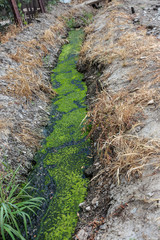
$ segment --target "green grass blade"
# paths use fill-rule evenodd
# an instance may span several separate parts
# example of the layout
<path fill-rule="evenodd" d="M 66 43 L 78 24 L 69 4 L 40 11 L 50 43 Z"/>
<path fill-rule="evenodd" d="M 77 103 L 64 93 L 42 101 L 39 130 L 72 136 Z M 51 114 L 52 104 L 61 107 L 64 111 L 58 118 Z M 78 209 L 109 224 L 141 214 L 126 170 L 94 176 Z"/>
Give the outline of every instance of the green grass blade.
<path fill-rule="evenodd" d="M 5 240 L 4 229 L 4 210 L 2 206 L 1 205 L 0 219 L 0 227 L 1 231 L 2 239 Z"/>
<path fill-rule="evenodd" d="M 6 224 L 4 227 L 5 231 L 9 234 L 12 240 L 16 240 L 14 236 L 10 230 L 7 226 Z"/>
<path fill-rule="evenodd" d="M 5 224 L 5 228 L 6 228 L 16 236 L 20 239 L 22 240 L 26 240 L 22 235 L 21 233 L 16 230 L 8 224 Z"/>

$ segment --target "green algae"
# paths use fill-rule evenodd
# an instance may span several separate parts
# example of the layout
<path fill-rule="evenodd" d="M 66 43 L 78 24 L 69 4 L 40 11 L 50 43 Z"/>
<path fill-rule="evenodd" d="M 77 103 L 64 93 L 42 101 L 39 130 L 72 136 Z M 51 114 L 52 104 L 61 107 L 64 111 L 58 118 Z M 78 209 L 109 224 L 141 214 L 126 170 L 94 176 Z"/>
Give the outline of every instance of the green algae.
<path fill-rule="evenodd" d="M 52 71 L 51 78 L 53 86 L 58 94 L 56 98 L 53 101 L 53 107 L 49 126 L 48 127 L 48 135 L 45 140 L 45 142 L 38 154 L 40 168 L 47 170 L 47 176 L 44 177 L 45 184 L 50 184 L 52 178 L 56 186 L 56 191 L 53 197 L 51 197 L 46 211 L 42 219 L 36 239 L 41 240 L 70 240 L 77 223 L 77 213 L 79 210 L 79 203 L 83 201 L 86 195 L 88 180 L 83 177 L 83 168 L 90 164 L 87 156 L 89 152 L 90 141 L 86 139 L 86 134 L 82 130 L 81 122 L 86 115 L 86 110 L 85 99 L 87 88 L 83 81 L 82 83 L 83 75 L 76 70 L 76 63 L 78 59 L 78 53 L 82 44 L 83 32 L 82 30 L 71 30 L 68 38 L 69 44 L 63 46 L 62 51 L 59 57 L 57 67 Z M 40 164 L 40 160 L 44 162 Z"/>

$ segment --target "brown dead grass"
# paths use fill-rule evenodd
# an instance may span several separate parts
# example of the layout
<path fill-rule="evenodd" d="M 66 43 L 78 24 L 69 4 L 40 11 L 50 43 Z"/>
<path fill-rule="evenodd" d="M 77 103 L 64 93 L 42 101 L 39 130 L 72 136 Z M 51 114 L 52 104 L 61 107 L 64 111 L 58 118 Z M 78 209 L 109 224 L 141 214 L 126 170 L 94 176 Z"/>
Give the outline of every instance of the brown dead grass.
<path fill-rule="evenodd" d="M 0 131 L 7 129 L 7 128 L 12 126 L 12 124 L 10 120 L 11 119 L 7 119 L 3 118 L 5 119 L 0 119 Z"/>
<path fill-rule="evenodd" d="M 22 129 L 21 133 L 16 136 L 25 144 L 25 145 L 33 148 L 35 145 L 38 149 L 40 146 L 40 140 L 42 140 L 42 136 L 39 135 L 35 132 L 29 128 L 22 124 Z"/>
<path fill-rule="evenodd" d="M 139 137 L 132 133 L 136 128 L 142 125 L 143 120 L 145 117 L 143 111 L 144 107 L 147 106 L 150 100 L 159 101 L 159 96 L 156 95 L 156 90 L 151 88 L 149 92 L 147 91 L 149 90 L 144 88 L 132 93 L 127 92 L 129 91 L 120 92 L 110 95 L 104 91 L 98 95 L 98 100 L 93 109 L 90 113 L 89 123 L 92 122 L 92 129 L 89 135 L 96 134 L 97 136 L 97 148 L 100 158 L 104 165 L 108 176 L 116 176 L 119 184 L 119 176 L 123 173 L 127 173 L 128 178 L 136 172 L 140 175 L 142 170 L 150 159 L 154 157 L 159 158 L 156 154 L 160 154 L 160 141 L 152 139 L 147 139 Z"/>
<path fill-rule="evenodd" d="M 6 128 L 6 120 L 2 120 L 1 118 L 0 123 L 0 131 L 5 128 Z"/>
<path fill-rule="evenodd" d="M 120 68 L 130 67 L 127 75 L 128 81 L 125 88 L 120 88 L 114 92 L 114 89 L 104 90 L 97 96 L 97 102 L 94 101 L 88 122 L 92 124 L 92 129 L 90 133 L 97 137 L 97 148 L 100 158 L 104 165 L 104 173 L 106 170 L 108 176 L 115 176 L 119 184 L 121 174 L 125 174 L 129 177 L 136 172 L 141 175 L 143 168 L 148 164 L 151 159 L 155 159 L 156 164 L 158 164 L 160 151 L 160 144 L 159 140 L 150 139 L 139 137 L 136 133 L 136 129 L 142 127 L 145 118 L 144 109 L 152 102 L 158 107 L 160 100 L 158 86 L 160 82 L 160 48 L 158 40 L 152 36 L 146 36 L 146 29 L 132 25 L 132 19 L 125 11 L 121 2 L 114 1 L 105 9 L 100 13 L 103 17 L 103 22 L 99 22 L 101 18 L 97 17 L 93 23 L 86 28 L 86 40 L 81 50 L 79 64 L 90 69 L 94 67 L 101 70 L 105 70 L 99 80 L 107 84 L 107 79 L 113 74 L 112 66 L 116 66 L 117 63 Z"/>
<path fill-rule="evenodd" d="M 10 25 L 7 30 L 5 34 L 1 34 L 0 32 L 0 41 L 1 43 L 5 43 L 10 40 L 10 39 L 15 37 L 18 33 L 22 31 L 23 30 L 19 27 L 15 25 Z"/>
<path fill-rule="evenodd" d="M 123 60 L 122 62 L 124 66 L 130 65 L 130 61 L 132 58 L 132 63 L 142 68 L 147 69 L 148 65 L 148 58 L 153 64 L 153 62 L 157 65 L 157 69 L 160 69 L 160 58 L 157 53 L 160 53 L 159 43 L 155 37 L 151 36 L 146 36 L 146 30 L 142 27 L 137 27 L 135 32 L 135 27 L 131 28 L 132 20 L 128 14 L 124 12 L 120 2 L 119 5 L 122 8 L 121 11 L 117 10 L 118 2 L 113 4 L 108 8 L 104 10 L 109 12 L 106 16 L 107 21 L 106 22 L 100 31 L 95 31 L 95 27 L 97 24 L 98 18 L 90 25 L 85 29 L 86 33 L 88 36 L 81 50 L 79 63 L 87 64 L 89 66 L 97 66 L 98 68 L 102 68 L 113 63 L 115 61 L 119 60 L 119 61 Z M 101 38 L 98 37 L 101 35 Z"/>
<path fill-rule="evenodd" d="M 48 53 L 47 45 L 48 47 L 50 45 L 55 46 L 57 43 L 62 44 L 63 40 L 59 39 L 59 34 L 64 34 L 65 30 L 65 24 L 59 21 L 55 26 L 51 26 L 48 30 L 46 30 L 39 40 L 34 39 L 23 43 L 23 47 L 18 48 L 16 54 L 11 54 L 8 56 L 20 65 L 15 69 L 9 69 L 7 73 L 3 78 L 8 82 L 6 89 L 1 89 L 2 92 L 16 96 L 24 96 L 31 100 L 34 96 L 39 97 L 47 101 L 48 96 L 54 97 L 55 93 L 52 89 L 51 84 L 42 80 L 42 75 L 41 71 L 42 63 L 42 58 L 46 56 Z"/>

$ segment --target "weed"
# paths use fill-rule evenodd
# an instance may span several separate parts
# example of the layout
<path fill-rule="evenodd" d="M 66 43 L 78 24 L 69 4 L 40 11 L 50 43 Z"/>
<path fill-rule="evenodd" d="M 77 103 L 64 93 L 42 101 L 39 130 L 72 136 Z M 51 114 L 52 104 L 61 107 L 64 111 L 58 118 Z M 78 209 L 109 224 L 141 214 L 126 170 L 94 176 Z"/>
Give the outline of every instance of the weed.
<path fill-rule="evenodd" d="M 67 27 L 70 28 L 70 29 L 75 27 L 76 25 L 76 20 L 74 18 L 70 18 L 67 22 Z"/>
<path fill-rule="evenodd" d="M 0 179 L 0 220 L 1 218 L 0 225 L 1 233 L 0 233 L 3 240 L 4 240 L 8 239 L 9 235 L 13 240 L 16 238 L 17 239 L 25 240 L 25 239 L 22 234 L 20 228 L 20 221 L 24 222 L 23 223 L 26 235 L 27 237 L 27 221 L 31 222 L 30 216 L 29 216 L 28 212 L 32 212 L 35 213 L 35 210 L 38 209 L 41 204 L 43 200 L 43 198 L 39 197 L 33 197 L 27 192 L 31 191 L 31 186 L 30 188 L 29 183 L 23 185 L 18 182 L 17 177 L 16 177 L 19 170 L 19 167 L 14 171 L 11 170 L 4 175 Z"/>
<path fill-rule="evenodd" d="M 43 58 L 43 62 L 46 66 L 47 65 L 49 64 L 50 56 L 50 55 L 48 55 Z"/>
<path fill-rule="evenodd" d="M 52 5 L 53 6 L 59 1 L 57 0 L 50 0 L 47 5 L 47 10 L 49 13 L 52 9 Z"/>

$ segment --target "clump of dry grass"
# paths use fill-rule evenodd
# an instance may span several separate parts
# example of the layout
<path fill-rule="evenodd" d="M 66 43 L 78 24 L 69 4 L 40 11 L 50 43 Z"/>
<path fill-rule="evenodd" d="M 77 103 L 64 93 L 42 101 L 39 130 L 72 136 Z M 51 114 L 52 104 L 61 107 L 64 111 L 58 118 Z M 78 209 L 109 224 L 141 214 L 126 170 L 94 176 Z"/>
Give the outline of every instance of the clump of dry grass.
<path fill-rule="evenodd" d="M 7 127 L 11 127 L 12 125 L 10 121 L 10 119 L 0 119 L 0 131 L 1 131 L 7 128 Z"/>
<path fill-rule="evenodd" d="M 150 60 L 150 63 L 157 65 L 158 70 L 160 67 L 160 63 L 158 54 L 159 48 L 159 43 L 154 36 L 146 36 L 146 29 L 143 27 L 137 27 L 137 29 L 132 25 L 132 21 L 131 17 L 124 11 L 121 3 L 115 2 L 110 5 L 110 8 L 104 9 L 105 15 L 103 23 L 96 23 L 99 21 L 98 16 L 92 24 L 86 27 L 85 31 L 87 36 L 84 44 L 81 50 L 79 64 L 87 65 L 88 67 L 95 66 L 99 68 L 102 68 L 113 63 L 115 60 L 121 61 L 124 67 L 131 64 L 131 59 L 137 67 L 137 72 L 140 67 L 146 69 L 148 68 L 148 60 Z M 96 27 L 99 26 L 100 30 Z M 116 9 L 119 8 L 119 10 Z M 98 37 L 101 36 L 101 38 Z"/>
<path fill-rule="evenodd" d="M 18 63 L 19 67 L 16 69 L 9 69 L 6 75 L 2 78 L 8 81 L 8 85 L 4 91 L 4 89 L 0 90 L 8 94 L 12 94 L 17 96 L 26 96 L 29 100 L 36 96 L 47 100 L 46 95 L 47 94 L 54 96 L 55 92 L 53 91 L 50 83 L 42 80 L 42 74 L 40 70 L 42 66 L 42 58 L 48 54 L 47 46 L 50 45 L 55 46 L 56 42 L 62 43 L 63 41 L 56 37 L 61 33 L 64 33 L 65 29 L 64 27 L 64 23 L 59 21 L 59 22 L 56 26 L 52 26 L 47 30 L 44 33 L 39 40 L 34 39 L 23 43 L 23 47 L 18 48 L 16 54 L 10 54 L 9 57 Z"/>
<path fill-rule="evenodd" d="M 158 106 L 160 100 L 158 88 L 155 87 L 159 85 L 160 78 L 159 43 L 155 37 L 151 36 L 146 36 L 146 30 L 144 27 L 134 26 L 131 18 L 126 11 L 122 3 L 117 1 L 113 1 L 105 9 L 100 12 L 103 21 L 97 16 L 92 24 L 86 27 L 86 40 L 81 50 L 79 64 L 84 68 L 91 69 L 96 67 L 96 69 L 105 70 L 101 76 L 100 81 L 104 82 L 108 89 L 103 91 L 97 96 L 98 100 L 93 104 L 91 113 L 88 121 L 92 123 L 92 129 L 90 133 L 97 137 L 97 148 L 100 158 L 104 165 L 108 176 L 116 176 L 119 182 L 119 176 L 123 173 L 128 174 L 128 178 L 133 173 L 138 172 L 140 175 L 143 168 L 151 158 L 156 158 L 156 162 L 160 151 L 160 144 L 158 140 L 142 138 L 135 134 L 137 127 L 143 125 L 143 121 L 145 117 L 144 110 L 148 105 L 150 101 Z M 124 90 L 123 80 L 117 78 L 117 89 L 114 85 L 116 80 L 112 82 L 114 71 L 120 69 L 122 73 L 125 67 L 125 88 Z M 123 87 L 120 86 L 122 82 Z"/>
<path fill-rule="evenodd" d="M 7 30 L 5 34 L 0 34 L 0 41 L 1 43 L 5 43 L 11 39 L 12 38 L 16 36 L 21 30 L 21 28 L 15 25 L 10 25 Z"/>
<path fill-rule="evenodd" d="M 116 176 L 119 183 L 119 175 L 123 173 L 127 174 L 129 178 L 132 173 L 138 172 L 140 174 L 142 169 L 148 161 L 150 159 L 160 153 L 160 142 L 156 140 L 147 139 L 139 137 L 136 135 L 132 134 L 133 130 L 137 127 L 142 125 L 142 121 L 145 117 L 143 111 L 144 107 L 147 105 L 150 100 L 158 101 L 160 96 L 156 94 L 156 89 L 151 89 L 145 88 L 137 91 L 136 92 L 122 91 L 113 94 L 109 94 L 105 91 L 104 91 L 98 95 L 98 99 L 91 112 L 90 111 L 90 115 L 89 124 L 91 121 L 92 127 L 89 136 L 93 135 L 93 134 L 97 136 L 97 150 L 99 154 L 100 158 L 104 165 L 108 176 Z"/>
<path fill-rule="evenodd" d="M 46 96 L 44 95 L 49 94 L 50 96 L 54 96 L 56 94 L 55 93 L 50 84 L 48 84 L 43 81 L 42 80 L 41 72 L 37 70 L 38 72 L 38 74 L 34 71 L 33 66 L 29 67 L 30 66 L 21 65 L 17 71 L 11 70 L 8 73 L 4 78 L 7 80 L 8 84 L 8 86 L 6 90 L 6 94 L 9 94 L 14 95 L 18 97 L 19 96 L 23 97 L 24 96 L 29 99 L 31 99 L 37 96 L 38 97 L 39 97 L 42 99 L 47 100 Z"/>
<path fill-rule="evenodd" d="M 6 126 L 6 121 L 1 119 L 0 122 L 0 130 L 4 129 Z"/>
<path fill-rule="evenodd" d="M 21 127 L 22 130 L 21 133 L 17 134 L 17 136 L 25 145 L 33 148 L 35 146 L 39 148 L 40 146 L 40 140 L 42 140 L 42 136 L 41 136 L 28 127 L 24 124 L 22 124 Z"/>

